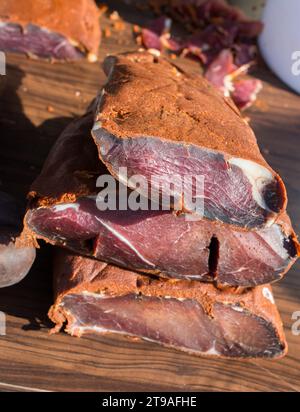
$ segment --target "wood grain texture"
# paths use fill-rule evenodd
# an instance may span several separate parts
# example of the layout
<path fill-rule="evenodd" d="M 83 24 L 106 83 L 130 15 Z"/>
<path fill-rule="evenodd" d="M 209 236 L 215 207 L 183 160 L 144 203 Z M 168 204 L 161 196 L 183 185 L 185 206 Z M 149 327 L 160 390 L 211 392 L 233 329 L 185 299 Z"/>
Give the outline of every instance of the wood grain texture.
<path fill-rule="evenodd" d="M 43 245 L 31 272 L 20 284 L 0 290 L 0 310 L 7 314 L 6 336 L 0 336 L 0 391 L 37 391 L 41 390 L 100 391 L 223 391 L 300 391 L 300 336 L 294 336 L 291 331 L 292 313 L 300 310 L 300 289 L 299 262 L 295 266 L 284 280 L 274 286 L 275 297 L 282 316 L 290 349 L 287 357 L 279 361 L 237 361 L 213 360 L 191 356 L 145 342 L 133 342 L 125 338 L 113 336 L 73 338 L 63 333 L 48 336 L 50 324 L 47 318 L 47 311 L 52 302 L 51 246 Z M 46 62 L 32 61 L 18 55 L 8 55 L 7 78 L 1 79 L 0 118 L 0 188 L 14 195 L 25 205 L 24 197 L 30 184 L 39 171 L 52 144 L 73 115 L 81 115 L 105 79 L 99 65 L 85 62 L 51 65 Z M 289 211 L 293 219 L 296 231 L 300 234 L 300 214 L 298 205 L 300 200 L 300 97 L 287 90 L 266 68 L 259 68 L 257 75 L 264 80 L 264 89 L 255 107 L 247 112 L 266 158 L 285 180 L 289 195 Z M 102 59 L 106 54 L 136 49 L 129 22 L 124 30 L 103 40 L 101 51 Z M 143 22 L 149 18 L 121 8 L 120 12 L 130 23 Z M 199 67 L 195 62 L 183 60 L 178 63 L 187 66 L 189 70 L 198 71 Z M 103 18 L 104 25 L 110 24 L 108 19 Z"/>

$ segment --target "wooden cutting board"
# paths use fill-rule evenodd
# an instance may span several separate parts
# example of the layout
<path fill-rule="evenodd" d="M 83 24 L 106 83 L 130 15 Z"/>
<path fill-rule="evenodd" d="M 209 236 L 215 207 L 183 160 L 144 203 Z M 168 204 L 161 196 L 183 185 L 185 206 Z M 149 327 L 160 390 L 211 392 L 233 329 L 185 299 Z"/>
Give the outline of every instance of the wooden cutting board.
<path fill-rule="evenodd" d="M 0 310 L 6 314 L 6 336 L 0 336 L 0 390 L 38 391 L 42 390 L 99 391 L 223 391 L 300 391 L 300 336 L 294 336 L 290 328 L 294 322 L 291 315 L 300 309 L 300 282 L 299 263 L 294 266 L 285 279 L 274 286 L 275 297 L 283 320 L 289 346 L 289 355 L 280 361 L 238 361 L 215 360 L 195 357 L 146 342 L 137 342 L 115 336 L 73 338 L 63 333 L 49 336 L 48 332 L 51 325 L 47 318 L 47 311 L 52 302 L 51 258 L 53 249 L 49 246 L 41 245 L 36 262 L 28 276 L 18 285 L 0 290 Z M 13 194 L 25 205 L 25 196 L 30 184 L 38 173 L 49 150 L 59 134 L 73 116 L 82 114 L 104 80 L 100 65 L 81 62 L 74 64 L 58 64 L 29 60 L 22 56 L 8 55 L 7 76 L 0 76 L 0 189 Z M 300 149 L 300 97 L 292 93 L 265 68 L 260 68 L 256 74 L 264 81 L 264 88 L 255 107 L 247 112 L 258 138 L 261 149 L 273 168 L 279 172 L 285 181 L 289 195 L 289 211 L 294 223 L 296 231 L 300 234 Z M 143 24 L 147 19 L 137 12 L 133 13 L 127 8 L 120 8 L 120 13 L 127 21 L 124 31 L 112 31 L 112 36 L 103 39 L 101 50 L 101 59 L 109 53 L 136 49 L 131 23 Z M 181 64 L 194 71 L 199 71 L 199 66 L 190 60 L 179 60 Z M 107 17 L 102 17 L 103 25 L 109 27 L 113 24 Z"/>

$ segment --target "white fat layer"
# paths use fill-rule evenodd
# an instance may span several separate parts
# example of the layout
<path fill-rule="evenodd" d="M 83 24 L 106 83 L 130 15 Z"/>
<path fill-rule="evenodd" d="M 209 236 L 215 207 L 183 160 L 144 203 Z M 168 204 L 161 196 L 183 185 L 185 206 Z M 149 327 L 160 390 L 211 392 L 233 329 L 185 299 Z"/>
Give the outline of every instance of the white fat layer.
<path fill-rule="evenodd" d="M 189 280 L 194 279 L 199 279 L 201 276 L 206 274 L 206 272 L 203 272 L 205 273 L 194 275 L 188 275 L 188 279 L 191 279 Z"/>
<path fill-rule="evenodd" d="M 79 211 L 79 204 L 77 203 L 61 203 L 63 204 L 59 204 L 53 207 L 53 211 L 56 212 L 60 212 L 64 211 L 68 209 L 73 209 L 77 211 Z"/>
<path fill-rule="evenodd" d="M 100 112 L 101 105 L 103 100 L 103 98 L 106 92 L 105 93 L 105 88 L 103 87 L 100 92 L 97 100 L 97 111 Z"/>
<path fill-rule="evenodd" d="M 175 297 L 167 295 L 165 295 L 161 298 L 166 299 L 176 299 L 178 301 L 182 302 L 186 300 L 188 300 L 188 298 Z"/>
<path fill-rule="evenodd" d="M 267 299 L 273 304 L 275 304 L 274 298 L 272 292 L 268 289 L 270 288 L 264 287 L 263 286 L 262 292 L 263 296 Z"/>
<path fill-rule="evenodd" d="M 238 306 L 231 306 L 232 309 L 238 312 L 243 312 L 244 310 L 242 307 Z"/>
<path fill-rule="evenodd" d="M 96 121 L 93 126 L 92 131 L 92 132 L 97 130 L 100 129 L 101 129 L 102 125 L 103 124 L 99 121 Z"/>
<path fill-rule="evenodd" d="M 128 239 L 117 231 L 107 224 L 102 220 L 97 217 L 95 218 L 107 229 L 120 240 L 126 244 L 142 261 L 151 266 L 154 267 L 155 265 L 144 257 L 132 244 Z"/>
<path fill-rule="evenodd" d="M 221 354 L 216 350 L 215 346 L 216 342 L 216 340 L 214 340 L 213 343 L 212 347 L 204 353 L 207 355 L 213 355 L 217 356 Z"/>
<path fill-rule="evenodd" d="M 99 333 L 106 333 L 110 332 L 124 334 L 124 332 L 121 332 L 109 329 L 99 327 L 99 326 L 92 325 L 88 326 L 77 326 L 75 325 L 71 328 L 76 330 L 78 329 L 82 332 L 89 331 L 93 331 Z"/>
<path fill-rule="evenodd" d="M 258 205 L 262 208 L 269 211 L 269 209 L 266 204 L 261 194 L 263 188 L 274 180 L 274 177 L 270 171 L 266 168 L 252 161 L 239 158 L 232 158 L 227 162 L 231 165 L 234 165 L 242 169 L 244 173 L 252 185 L 252 189 L 253 197 Z"/>
<path fill-rule="evenodd" d="M 238 269 L 234 271 L 228 272 L 228 273 L 232 274 L 236 274 L 242 272 L 246 270 L 250 270 L 249 269 L 248 267 L 243 267 L 243 266 Z"/>
<path fill-rule="evenodd" d="M 87 291 L 82 291 L 81 294 L 87 296 L 95 297 L 100 298 L 108 298 L 113 297 L 102 292 L 96 293 L 91 292 Z"/>
<path fill-rule="evenodd" d="M 97 99 L 96 110 L 96 112 L 100 112 L 101 102 L 102 104 L 103 97 L 105 94 L 105 89 L 103 88 L 100 92 Z M 92 129 L 92 133 L 97 130 L 101 128 L 102 126 L 102 122 L 99 120 L 98 120 L 94 122 Z"/>
<path fill-rule="evenodd" d="M 275 224 L 271 229 L 277 233 L 271 234 L 272 238 L 270 242 L 270 231 L 271 230 L 263 230 L 259 231 L 260 236 L 271 246 L 275 253 L 279 256 L 284 260 L 288 259 L 289 258 L 289 254 L 287 250 L 283 247 L 284 237 L 281 227 L 279 225 Z"/>

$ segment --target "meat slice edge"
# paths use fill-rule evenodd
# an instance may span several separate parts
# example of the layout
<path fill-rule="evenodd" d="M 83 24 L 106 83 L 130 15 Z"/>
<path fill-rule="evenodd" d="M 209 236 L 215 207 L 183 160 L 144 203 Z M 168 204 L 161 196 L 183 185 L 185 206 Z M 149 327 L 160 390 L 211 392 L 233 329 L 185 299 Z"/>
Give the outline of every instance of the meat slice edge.
<path fill-rule="evenodd" d="M 281 278 L 297 257 L 296 244 L 292 237 L 285 234 L 284 229 L 276 224 L 269 228 L 251 232 L 239 231 L 206 220 L 190 221 L 183 215 L 178 216 L 166 211 L 102 211 L 97 208 L 95 197 L 83 198 L 73 203 L 62 203 L 46 207 L 38 207 L 27 212 L 26 219 L 27 228 L 34 232 L 37 237 L 43 238 L 55 244 L 64 246 L 80 253 L 124 267 L 143 272 L 156 274 L 172 278 L 183 278 L 204 281 L 216 281 L 221 285 L 242 286 L 247 287 L 272 282 Z"/>
<path fill-rule="evenodd" d="M 212 221 L 219 221 L 246 229 L 254 229 L 270 226 L 276 219 L 280 211 L 284 208 L 285 190 L 281 180 L 278 176 L 274 176 L 267 168 L 249 160 L 227 156 L 219 152 L 189 144 L 168 142 L 155 137 L 140 137 L 121 139 L 107 132 L 96 123 L 92 132 L 102 160 L 109 169 L 110 173 L 125 185 L 137 190 L 145 197 L 149 197 L 149 193 L 163 193 L 167 198 L 172 197 L 173 201 L 172 208 L 189 213 L 194 213 Z M 195 206 L 195 184 L 188 187 L 184 183 L 195 177 L 203 179 L 203 186 L 198 189 L 203 197 L 203 206 L 198 210 Z M 138 188 L 130 183 L 136 175 L 144 176 L 146 184 Z M 170 190 L 172 182 L 176 189 Z"/>
<path fill-rule="evenodd" d="M 184 276 L 200 280 L 218 280 L 221 284 L 251 286 L 272 282 L 281 278 L 295 261 L 299 252 L 297 239 L 293 231 L 288 217 L 284 214 L 277 223 L 266 229 L 248 232 L 236 230 L 231 226 L 205 220 L 187 222 L 182 214 L 182 220 L 165 211 L 120 211 L 100 213 L 95 204 L 95 197 L 100 190 L 96 185 L 97 178 L 109 172 L 99 160 L 96 147 L 88 132 L 92 128 L 94 108 L 91 104 L 90 112 L 71 123 L 57 140 L 46 161 L 42 171 L 34 183 L 29 194 L 30 206 L 24 221 L 25 226 L 24 237 L 33 238 L 42 238 L 53 243 L 68 247 L 74 251 L 144 272 L 176 277 Z M 212 238 L 218 239 L 218 247 L 212 251 L 209 249 Z M 76 229 L 78 236 L 73 235 Z M 151 236 L 146 236 L 148 230 Z M 95 219 L 96 215 L 100 220 Z"/>
<path fill-rule="evenodd" d="M 180 181 L 189 176 L 204 176 L 204 217 L 245 228 L 257 228 L 271 225 L 286 208 L 286 190 L 280 177 L 273 171 L 260 154 L 255 137 L 251 129 L 245 122 L 232 102 L 223 97 L 206 82 L 201 76 L 189 75 L 168 61 L 145 52 L 106 57 L 104 69 L 108 77 L 107 82 L 99 96 L 98 107 L 92 132 L 100 156 L 113 176 L 130 187 L 130 177 L 139 174 L 147 179 L 147 188 L 142 187 L 138 190 L 148 198 L 151 189 L 159 193 L 161 183 L 172 181 L 174 175 L 180 176 Z M 196 212 L 185 193 L 179 190 L 175 195 L 174 209 L 182 204 L 181 209 L 186 212 Z M 126 175 L 119 168 L 127 168 Z"/>
<path fill-rule="evenodd" d="M 86 333 L 118 333 L 127 336 L 133 336 L 148 340 L 193 354 L 219 357 L 248 358 L 273 358 L 282 357 L 286 352 L 287 348 L 280 319 L 269 286 L 259 287 L 238 295 L 234 290 L 221 292 L 211 285 L 183 281 L 175 282 L 160 280 L 149 281 L 149 278 L 112 266 L 74 255 L 69 255 L 60 251 L 55 266 L 56 301 L 49 311 L 49 318 L 57 324 L 53 331 L 57 331 L 67 322 L 65 331 L 78 337 Z"/>

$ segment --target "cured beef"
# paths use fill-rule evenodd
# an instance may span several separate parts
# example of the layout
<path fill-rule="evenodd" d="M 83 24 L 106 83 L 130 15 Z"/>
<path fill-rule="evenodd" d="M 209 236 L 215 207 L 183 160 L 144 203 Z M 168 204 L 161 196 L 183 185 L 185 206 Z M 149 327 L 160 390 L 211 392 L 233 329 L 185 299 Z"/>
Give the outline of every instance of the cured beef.
<path fill-rule="evenodd" d="M 40 237 L 45 238 L 56 244 L 64 245 L 78 252 L 132 269 L 177 278 L 186 278 L 204 281 L 216 281 L 221 284 L 251 286 L 279 280 L 295 260 L 297 252 L 293 238 L 285 234 L 284 229 L 275 224 L 269 228 L 250 232 L 237 231 L 208 221 L 190 221 L 183 215 L 178 217 L 170 212 L 158 211 L 102 211 L 98 209 L 95 197 L 81 197 L 76 202 L 58 204 L 48 207 L 38 207 L 27 213 L 26 225 Z"/>
<path fill-rule="evenodd" d="M 46 1 L 42 0 L 3 0 L 0 4 L 0 49 L 4 51 L 11 51 L 24 53 L 33 56 L 37 56 L 43 58 L 51 58 L 55 60 L 75 60 L 87 56 L 90 61 L 95 61 L 97 57 L 101 34 L 99 23 L 99 18 L 100 14 L 94 0 L 50 0 Z"/>
<path fill-rule="evenodd" d="M 189 220 L 182 214 L 178 216 L 170 211 L 156 210 L 113 210 L 100 211 L 96 203 L 96 194 L 101 190 L 95 186 L 97 177 L 108 173 L 104 165 L 99 161 L 96 148 L 89 134 L 93 119 L 93 112 L 88 114 L 70 124 L 57 141 L 47 159 L 40 175 L 34 183 L 30 195 L 30 207 L 26 215 L 24 236 L 44 239 L 54 244 L 66 247 L 76 252 L 138 271 L 176 278 L 185 278 L 204 281 L 214 281 L 223 285 L 253 286 L 279 280 L 298 257 L 298 243 L 287 216 L 282 214 L 280 221 L 270 227 L 254 231 L 244 231 L 209 220 Z"/>
<path fill-rule="evenodd" d="M 52 331 L 57 333 L 66 323 L 65 330 L 72 335 L 80 336 L 86 333 L 116 333 L 140 338 L 197 355 L 234 358 L 280 358 L 288 351 L 280 318 L 276 308 L 270 286 L 261 286 L 240 294 L 232 288 L 221 292 L 212 285 L 190 281 L 173 281 L 151 278 L 91 259 L 66 253 L 61 249 L 56 257 L 54 266 L 55 280 L 54 284 L 56 296 L 54 305 L 49 309 L 49 317 L 56 325 Z"/>
<path fill-rule="evenodd" d="M 253 104 L 262 87 L 262 82 L 257 79 L 237 79 L 241 74 L 245 74 L 256 62 L 257 50 L 256 41 L 263 28 L 263 24 L 258 21 L 250 21 L 238 10 L 230 6 L 224 1 L 219 0 L 195 1 L 190 1 L 186 8 L 186 1 L 177 1 L 161 4 L 155 1 L 155 10 L 162 15 L 151 21 L 149 25 L 138 33 L 137 38 L 138 44 L 142 43 L 146 49 L 155 49 L 161 51 L 166 49 L 173 53 L 188 57 L 192 57 L 200 63 L 203 69 L 205 78 L 217 87 L 226 96 L 230 96 L 240 110 L 244 110 Z M 181 23 L 192 33 L 179 38 L 172 35 L 171 28 L 173 21 L 165 13 Z"/>
<path fill-rule="evenodd" d="M 195 185 L 190 188 L 189 197 L 180 185 L 186 179 L 200 176 L 204 177 L 204 217 L 213 221 L 219 221 L 246 229 L 263 228 L 271 225 L 286 208 L 286 192 L 282 180 L 270 167 L 261 155 L 253 132 L 231 100 L 223 96 L 216 90 L 200 75 L 189 75 L 166 60 L 146 52 L 140 52 L 107 57 L 104 63 L 104 69 L 109 79 L 100 94 L 98 108 L 92 133 L 100 156 L 112 175 L 130 187 L 130 177 L 141 174 L 147 182 L 138 189 L 143 196 L 149 197 L 149 188 L 156 193 L 162 191 L 161 185 L 165 184 L 165 191 L 173 197 L 173 207 L 188 213 L 195 212 L 194 204 L 188 199 L 195 195 Z M 175 188 L 167 189 L 171 182 Z"/>
<path fill-rule="evenodd" d="M 16 247 L 16 239 L 20 233 L 20 225 L 21 221 L 18 209 L 14 200 L 10 196 L 3 192 L 0 192 L 0 287 L 6 287 L 21 281 L 26 275 L 30 269 L 35 258 L 35 248 L 30 246 L 22 247 Z"/>

